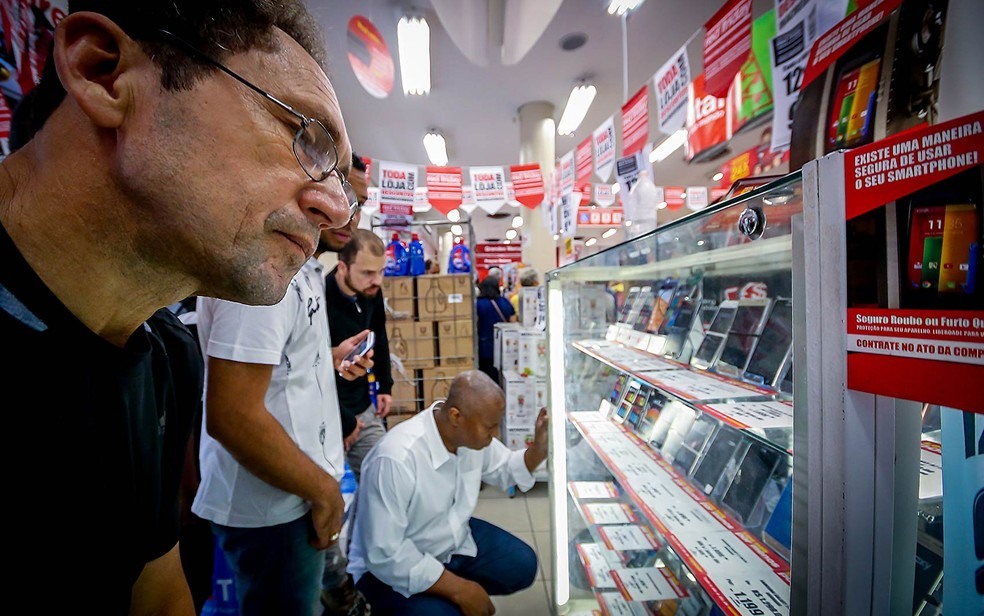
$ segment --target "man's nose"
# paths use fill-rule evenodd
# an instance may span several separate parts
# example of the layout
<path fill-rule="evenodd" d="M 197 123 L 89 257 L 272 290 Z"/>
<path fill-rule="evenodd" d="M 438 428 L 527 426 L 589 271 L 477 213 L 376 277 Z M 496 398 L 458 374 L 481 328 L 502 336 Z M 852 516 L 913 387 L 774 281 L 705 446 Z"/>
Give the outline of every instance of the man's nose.
<path fill-rule="evenodd" d="M 300 206 L 306 217 L 321 228 L 339 229 L 345 227 L 350 221 L 350 208 L 345 193 L 336 177 L 332 176 L 321 182 L 310 182 L 302 190 L 299 202 Z"/>

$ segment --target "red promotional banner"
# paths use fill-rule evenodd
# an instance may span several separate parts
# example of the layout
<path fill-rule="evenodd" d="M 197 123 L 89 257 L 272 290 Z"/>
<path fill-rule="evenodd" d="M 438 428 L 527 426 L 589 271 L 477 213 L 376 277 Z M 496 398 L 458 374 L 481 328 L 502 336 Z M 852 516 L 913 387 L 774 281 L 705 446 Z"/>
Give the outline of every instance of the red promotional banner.
<path fill-rule="evenodd" d="M 705 88 L 704 74 L 697 76 L 690 85 L 690 94 L 687 113 L 687 141 L 686 156 L 687 160 L 693 160 L 703 154 L 713 152 L 723 147 L 732 135 L 727 106 L 727 99 L 716 97 L 706 92 Z"/>
<path fill-rule="evenodd" d="M 588 135 L 576 148 L 575 161 L 576 172 L 575 187 L 575 191 L 590 194 L 590 181 L 593 168 L 593 159 L 592 136 Z"/>
<path fill-rule="evenodd" d="M 355 15 L 349 20 L 347 36 L 349 63 L 359 82 L 370 95 L 377 98 L 386 98 L 391 91 L 394 83 L 394 63 L 385 40 L 369 18 L 362 15 Z"/>
<path fill-rule="evenodd" d="M 900 5 L 902 0 L 873 0 L 869 5 L 854 12 L 828 31 L 814 42 L 805 68 L 800 90 L 801 91 L 858 41 L 878 26 Z"/>
<path fill-rule="evenodd" d="M 704 56 L 704 73 L 706 77 L 706 88 L 709 93 L 720 98 L 725 97 L 735 75 L 748 57 L 751 48 L 752 0 L 729 0 L 705 25 Z"/>
<path fill-rule="evenodd" d="M 608 208 L 582 207 L 578 209 L 577 218 L 577 226 L 605 226 L 609 227 L 622 225 L 624 218 L 624 214 L 622 208 Z"/>
<path fill-rule="evenodd" d="M 845 188 L 846 218 L 850 219 L 980 164 L 984 153 L 984 137 L 982 131 L 984 111 L 933 126 L 905 132 L 868 145 L 845 152 Z"/>
<path fill-rule="evenodd" d="M 622 156 L 628 156 L 641 150 L 648 138 L 648 86 L 644 85 L 629 101 L 622 106 L 622 137 L 623 143 Z"/>
<path fill-rule="evenodd" d="M 494 266 L 501 266 L 522 263 L 522 246 L 518 244 L 480 243 L 475 245 L 474 256 L 473 262 L 480 268 L 488 268 Z"/>
<path fill-rule="evenodd" d="M 426 166 L 426 181 L 428 200 L 431 205 L 446 215 L 452 210 L 461 205 L 462 199 L 462 172 L 460 167 L 448 167 Z"/>
<path fill-rule="evenodd" d="M 539 165 L 535 164 L 513 165 L 510 168 L 511 177 L 516 200 L 528 208 L 535 209 L 544 201 L 544 187 L 542 174 Z"/>

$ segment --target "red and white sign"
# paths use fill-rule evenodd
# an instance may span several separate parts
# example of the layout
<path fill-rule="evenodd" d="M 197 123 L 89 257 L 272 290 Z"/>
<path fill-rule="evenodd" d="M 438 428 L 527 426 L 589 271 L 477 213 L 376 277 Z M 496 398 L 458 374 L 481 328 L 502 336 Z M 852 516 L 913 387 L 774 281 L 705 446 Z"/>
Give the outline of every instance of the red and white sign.
<path fill-rule="evenodd" d="M 615 200 L 615 196 L 612 190 L 611 184 L 605 183 L 593 184 L 593 200 L 595 204 L 603 207 L 607 207 L 613 204 Z"/>
<path fill-rule="evenodd" d="M 378 98 L 386 98 L 391 92 L 394 82 L 394 63 L 385 40 L 369 18 L 361 15 L 353 15 L 348 24 L 348 59 L 351 67 L 361 85 L 372 96 Z"/>
<path fill-rule="evenodd" d="M 537 163 L 522 165 L 514 165 L 510 167 L 510 172 L 516 201 L 531 209 L 538 207 L 544 201 L 544 185 L 542 171 Z"/>
<path fill-rule="evenodd" d="M 576 172 L 574 151 L 572 150 L 563 155 L 560 160 L 560 181 L 558 194 L 568 193 L 574 190 L 576 182 Z"/>
<path fill-rule="evenodd" d="M 380 197 L 380 213 L 385 217 L 401 217 L 412 220 L 418 169 L 416 165 L 411 165 L 387 161 L 379 161 L 380 179 L 379 183 Z"/>
<path fill-rule="evenodd" d="M 627 102 L 622 107 L 622 137 L 623 141 L 622 152 L 623 157 L 636 153 L 642 149 L 648 138 L 648 86 L 645 85 Z"/>
<path fill-rule="evenodd" d="M 582 207 L 578 208 L 577 221 L 577 226 L 603 226 L 608 227 L 622 225 L 624 217 L 622 208 L 610 208 Z"/>
<path fill-rule="evenodd" d="M 974 311 L 876 309 L 848 308 L 847 334 L 848 338 L 848 351 L 972 364 L 984 366 L 984 311 Z M 977 382 L 977 386 L 984 389 L 984 383 Z M 960 386 L 972 386 L 969 382 Z"/>
<path fill-rule="evenodd" d="M 731 138 L 732 131 L 726 98 L 718 98 L 708 93 L 705 89 L 704 75 L 700 74 L 690 85 L 687 118 L 687 136 L 686 158 L 691 160 L 701 153 L 725 142 Z"/>
<path fill-rule="evenodd" d="M 590 194 L 590 181 L 592 172 L 593 154 L 593 150 L 592 145 L 593 137 L 588 136 L 577 146 L 575 156 L 576 177 L 575 180 L 575 190 L 586 194 Z"/>
<path fill-rule="evenodd" d="M 605 182 L 609 181 L 615 165 L 615 143 L 614 120 L 612 115 L 593 132 L 593 143 L 594 165 L 595 172 L 598 178 Z"/>
<path fill-rule="evenodd" d="M 902 0 L 873 0 L 871 3 L 848 16 L 815 41 L 805 68 L 801 89 L 805 88 L 851 47 L 879 25 L 900 5 Z"/>
<path fill-rule="evenodd" d="M 470 167 L 471 184 L 476 204 L 489 214 L 495 214 L 505 203 L 506 198 L 505 191 L 505 176 L 502 166 L 488 166 L 484 167 Z"/>
<path fill-rule="evenodd" d="M 518 244 L 481 243 L 475 245 L 474 256 L 474 261 L 477 267 L 482 268 L 489 268 L 493 266 L 503 266 L 522 263 L 522 246 Z"/>
<path fill-rule="evenodd" d="M 699 186 L 692 186 L 686 188 L 686 204 L 688 208 L 693 211 L 697 211 L 705 208 L 708 204 L 709 193 L 707 187 Z"/>
<path fill-rule="evenodd" d="M 460 206 L 462 199 L 462 173 L 460 167 L 445 167 L 427 166 L 426 171 L 426 181 L 429 200 L 432 206 L 445 214 Z"/>
<path fill-rule="evenodd" d="M 685 45 L 654 74 L 653 80 L 656 94 L 657 112 L 657 127 L 663 134 L 670 134 L 683 127 L 685 122 L 688 96 L 688 89 L 691 79 L 690 68 Z"/>
<path fill-rule="evenodd" d="M 679 210 L 681 208 L 685 205 L 686 197 L 686 190 L 684 187 L 676 186 L 666 186 L 664 189 L 664 199 L 666 203 L 666 209 L 673 211 Z"/>
<path fill-rule="evenodd" d="M 984 135 L 982 131 L 984 112 L 976 113 L 933 126 L 905 132 L 865 146 L 849 150 L 845 155 L 845 183 L 846 217 L 850 219 L 980 164 L 984 153 Z"/>
<path fill-rule="evenodd" d="M 707 92 L 717 97 L 725 97 L 735 75 L 746 60 L 751 49 L 752 0 L 730 0 L 705 24 L 704 57 L 704 70 Z"/>

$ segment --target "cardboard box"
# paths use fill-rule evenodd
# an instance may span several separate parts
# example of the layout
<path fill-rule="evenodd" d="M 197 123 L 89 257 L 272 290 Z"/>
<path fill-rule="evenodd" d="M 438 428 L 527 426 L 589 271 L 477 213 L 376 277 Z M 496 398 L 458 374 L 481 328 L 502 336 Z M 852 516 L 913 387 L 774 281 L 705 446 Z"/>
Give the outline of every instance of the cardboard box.
<path fill-rule="evenodd" d="M 520 288 L 519 308 L 520 308 L 519 322 L 524 327 L 541 329 L 545 326 L 546 314 L 546 297 L 544 287 L 540 286 L 534 287 L 526 287 Z"/>
<path fill-rule="evenodd" d="M 437 321 L 438 339 L 438 353 L 440 366 L 474 366 L 475 342 L 474 337 L 475 333 L 473 321 L 466 319 Z"/>
<path fill-rule="evenodd" d="M 448 275 L 424 275 L 416 277 L 417 295 L 417 314 L 420 319 L 434 320 L 457 319 L 471 319 L 474 312 L 473 287 L 472 279 L 470 274 L 450 274 Z"/>
<path fill-rule="evenodd" d="M 524 329 L 519 331 L 518 353 L 516 369 L 523 376 L 538 375 L 545 376 L 547 368 L 547 345 L 545 332 Z"/>
<path fill-rule="evenodd" d="M 522 327 L 515 323 L 497 323 L 494 327 L 494 351 L 493 362 L 495 367 L 502 373 L 511 370 L 517 370 L 519 343 L 519 333 Z"/>
<path fill-rule="evenodd" d="M 435 330 L 435 325 L 433 321 L 387 321 L 386 325 L 391 354 L 397 356 L 405 370 L 433 367 L 437 365 L 437 354 Z"/>
<path fill-rule="evenodd" d="M 466 368 L 452 367 L 440 367 L 421 370 L 422 401 L 422 409 L 429 407 L 434 401 L 446 399 L 451 382 L 455 376 L 456 376 Z"/>
<path fill-rule="evenodd" d="M 391 276 L 383 278 L 382 291 L 387 308 L 387 320 L 413 319 L 416 315 L 414 278 L 407 276 Z"/>
<path fill-rule="evenodd" d="M 503 387 L 506 398 L 506 408 L 504 416 L 505 429 L 528 429 L 532 433 L 540 409 L 546 406 L 547 386 L 547 381 L 545 377 L 530 376 L 524 377 L 514 371 L 503 372 Z"/>
<path fill-rule="evenodd" d="M 418 388 L 418 381 L 416 371 L 411 370 L 408 375 L 394 372 L 394 382 L 391 394 L 393 399 L 391 413 L 417 413 L 420 409 L 420 404 Z"/>

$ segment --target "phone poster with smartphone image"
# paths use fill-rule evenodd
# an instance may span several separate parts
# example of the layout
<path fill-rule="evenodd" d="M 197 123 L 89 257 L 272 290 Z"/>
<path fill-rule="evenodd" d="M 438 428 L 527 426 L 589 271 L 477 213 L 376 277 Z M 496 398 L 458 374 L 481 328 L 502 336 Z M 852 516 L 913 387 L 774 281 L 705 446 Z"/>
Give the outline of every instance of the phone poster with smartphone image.
<path fill-rule="evenodd" d="M 848 354 L 848 387 L 860 391 L 944 405 L 984 414 L 984 182 L 984 111 L 914 130 L 847 151 L 844 155 L 845 195 L 848 240 L 846 333 Z"/>

